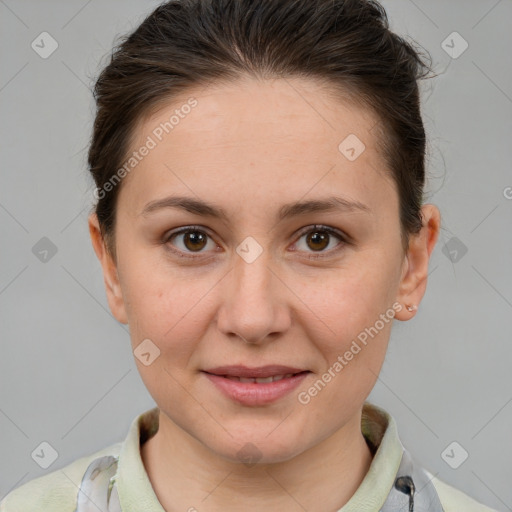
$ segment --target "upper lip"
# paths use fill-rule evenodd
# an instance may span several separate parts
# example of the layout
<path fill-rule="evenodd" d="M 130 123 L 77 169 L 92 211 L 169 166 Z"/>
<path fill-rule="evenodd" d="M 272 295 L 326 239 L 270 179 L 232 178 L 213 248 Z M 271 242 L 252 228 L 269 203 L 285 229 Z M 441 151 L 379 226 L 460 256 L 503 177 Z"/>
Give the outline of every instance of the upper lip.
<path fill-rule="evenodd" d="M 274 376 L 300 373 L 306 371 L 305 369 L 279 365 L 269 365 L 258 367 L 248 367 L 241 365 L 232 365 L 228 366 L 224 366 L 212 368 L 203 371 L 207 373 L 222 376 L 228 376 L 250 378 L 262 378 Z"/>

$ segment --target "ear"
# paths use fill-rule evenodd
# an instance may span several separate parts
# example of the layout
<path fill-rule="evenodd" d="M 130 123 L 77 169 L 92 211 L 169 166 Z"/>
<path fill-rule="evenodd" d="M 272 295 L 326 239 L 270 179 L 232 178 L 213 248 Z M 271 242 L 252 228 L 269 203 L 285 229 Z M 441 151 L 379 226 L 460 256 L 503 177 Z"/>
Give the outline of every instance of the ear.
<path fill-rule="evenodd" d="M 419 306 L 426 290 L 428 274 L 428 268 L 430 257 L 438 238 L 440 229 L 440 213 L 438 208 L 431 204 L 426 204 L 421 209 L 421 213 L 423 221 L 422 227 L 419 233 L 410 235 L 409 246 L 403 264 L 397 299 L 403 306 L 402 310 L 396 313 L 395 317 L 399 320 L 408 320 L 415 315 L 415 311 L 407 311 L 406 305 L 412 305 Z"/>
<path fill-rule="evenodd" d="M 91 239 L 94 250 L 99 260 L 103 270 L 104 281 L 108 303 L 111 311 L 113 315 L 120 323 L 127 324 L 128 322 L 116 264 L 109 253 L 106 248 L 105 242 L 101 233 L 97 216 L 95 213 L 89 215 L 88 223 Z"/>

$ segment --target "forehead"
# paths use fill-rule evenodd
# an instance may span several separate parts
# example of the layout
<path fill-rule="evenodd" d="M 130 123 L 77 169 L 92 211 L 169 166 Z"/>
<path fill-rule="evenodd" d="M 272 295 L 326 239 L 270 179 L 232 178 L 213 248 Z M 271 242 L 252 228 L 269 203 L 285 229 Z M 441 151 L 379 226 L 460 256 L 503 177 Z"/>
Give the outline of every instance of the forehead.
<path fill-rule="evenodd" d="M 233 187 L 238 188 L 240 204 L 244 202 L 244 194 L 277 201 L 287 195 L 294 199 L 311 191 L 330 192 L 336 186 L 340 193 L 361 199 L 367 195 L 382 196 L 384 183 L 389 195 L 390 182 L 377 146 L 376 130 L 377 118 L 371 111 L 349 100 L 348 96 L 337 98 L 316 82 L 289 78 L 270 80 L 249 79 L 190 89 L 175 97 L 141 122 L 135 131 L 131 151 L 136 151 L 151 142 L 152 147 L 125 179 L 120 195 L 129 196 L 129 203 L 140 210 L 143 202 L 176 190 L 199 196 L 215 194 L 233 202 Z"/>
<path fill-rule="evenodd" d="M 301 137 L 310 140 L 317 148 L 321 145 L 326 148 L 340 142 L 338 137 L 352 133 L 364 140 L 367 146 L 373 144 L 373 137 L 370 132 L 377 123 L 377 118 L 371 110 L 356 103 L 347 92 L 343 94 L 315 81 L 295 78 L 261 80 L 246 78 L 230 82 L 215 83 L 201 87 L 195 87 L 181 93 L 144 120 L 138 132 L 143 137 L 156 129 L 159 124 L 169 120 L 174 110 L 179 117 L 174 116 L 172 134 L 182 133 L 184 137 L 194 136 L 201 137 L 205 144 L 215 145 L 230 140 L 250 143 L 254 136 L 258 143 L 275 144 L 292 144 Z M 187 108 L 192 98 L 198 103 L 194 108 Z"/>

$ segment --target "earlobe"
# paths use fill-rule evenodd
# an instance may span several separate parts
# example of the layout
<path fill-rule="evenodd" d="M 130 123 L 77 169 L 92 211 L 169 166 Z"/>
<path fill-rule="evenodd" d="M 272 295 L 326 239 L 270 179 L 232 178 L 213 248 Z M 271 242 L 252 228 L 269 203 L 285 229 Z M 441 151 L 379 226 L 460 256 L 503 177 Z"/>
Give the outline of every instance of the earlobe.
<path fill-rule="evenodd" d="M 408 250 L 404 260 L 397 299 L 404 306 L 401 311 L 397 313 L 395 317 L 399 320 L 408 320 L 414 316 L 423 297 L 426 290 L 429 260 L 438 238 L 440 227 L 440 213 L 437 207 L 431 204 L 423 205 L 421 212 L 423 220 L 423 224 L 419 233 L 410 235 Z"/>
<path fill-rule="evenodd" d="M 99 226 L 99 222 L 95 213 L 91 213 L 88 222 L 91 240 L 94 250 L 102 267 L 107 298 L 110 309 L 114 317 L 121 323 L 126 324 L 128 323 L 122 291 L 119 278 L 117 266 L 107 249 Z"/>

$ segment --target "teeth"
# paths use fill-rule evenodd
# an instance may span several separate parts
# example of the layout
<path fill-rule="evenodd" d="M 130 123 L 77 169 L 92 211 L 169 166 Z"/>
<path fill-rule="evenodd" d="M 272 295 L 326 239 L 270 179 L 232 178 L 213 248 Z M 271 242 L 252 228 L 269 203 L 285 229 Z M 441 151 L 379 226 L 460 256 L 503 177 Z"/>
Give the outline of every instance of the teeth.
<path fill-rule="evenodd" d="M 268 383 L 273 382 L 274 378 L 275 377 L 270 376 L 266 378 L 257 378 L 255 379 L 257 383 Z"/>
<path fill-rule="evenodd" d="M 238 381 L 244 383 L 269 383 L 281 380 L 284 378 L 291 378 L 294 374 L 290 373 L 290 374 L 271 376 L 264 378 L 248 378 L 244 377 L 230 376 L 227 375 L 223 377 L 231 380 Z"/>

